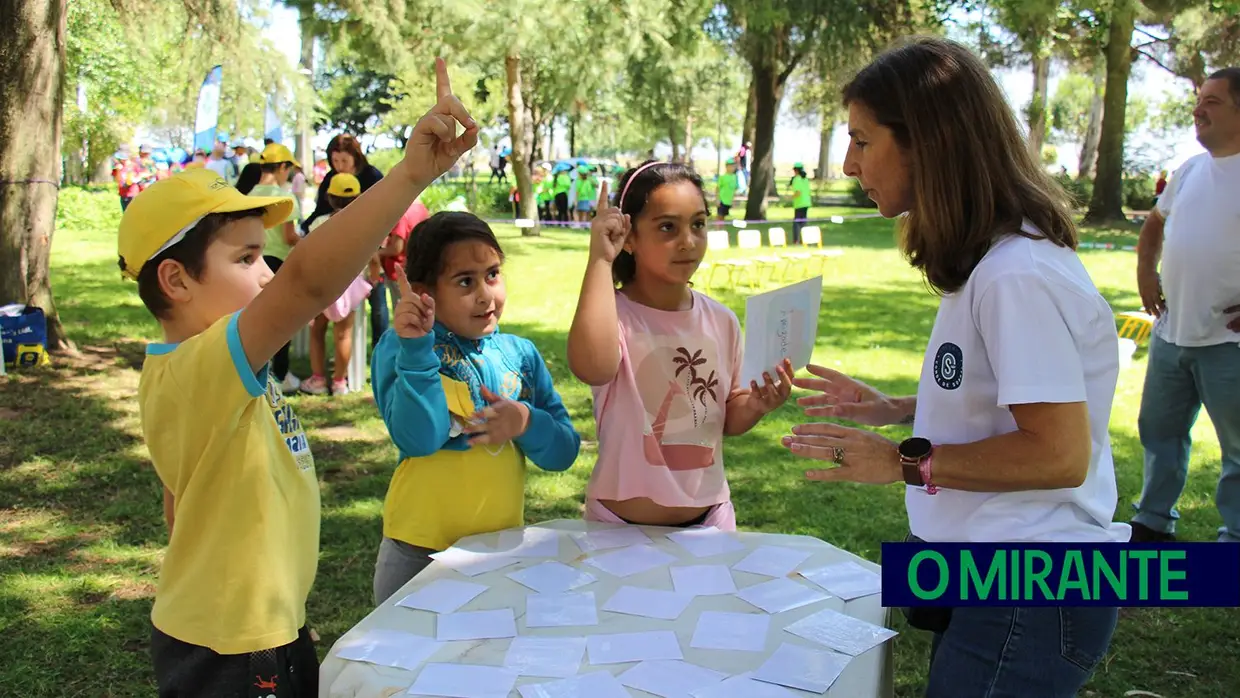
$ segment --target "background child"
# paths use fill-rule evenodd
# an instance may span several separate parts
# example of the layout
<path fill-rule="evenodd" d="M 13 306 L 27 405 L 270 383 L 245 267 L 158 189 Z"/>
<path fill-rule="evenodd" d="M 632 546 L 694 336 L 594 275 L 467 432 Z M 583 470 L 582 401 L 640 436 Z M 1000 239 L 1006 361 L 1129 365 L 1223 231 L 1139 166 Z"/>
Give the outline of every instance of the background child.
<path fill-rule="evenodd" d="M 429 209 L 419 201 L 415 201 L 392 230 L 379 253 L 385 284 L 390 295 L 393 309 L 398 304 L 401 296 L 397 268 L 405 265 L 409 237 L 418 224 L 430 217 Z"/>
<path fill-rule="evenodd" d="M 326 373 L 326 340 L 327 326 L 331 323 L 335 350 L 330 391 L 333 396 L 342 396 L 349 392 L 347 373 L 353 350 L 352 332 L 357 309 L 367 297 L 380 276 L 377 254 L 367 266 L 367 271 L 356 279 L 328 310 L 316 317 L 310 326 L 310 350 L 311 376 L 301 383 L 301 391 L 315 395 L 326 395 L 329 389 Z M 334 210 L 331 215 L 317 219 L 310 229 L 315 230 L 354 200 L 361 192 L 361 184 L 355 176 L 347 173 L 337 173 L 328 185 L 327 200 Z"/>
<path fill-rule="evenodd" d="M 700 177 L 684 165 L 649 162 L 621 177 L 618 208 L 602 208 L 592 224 L 589 259 L 579 302 L 568 339 L 568 361 L 573 374 L 593 388 L 599 456 L 587 489 L 585 519 L 595 521 L 680 526 L 703 524 L 735 530 L 735 517 L 723 465 L 722 437 L 742 434 L 785 401 L 791 390 L 791 366 L 786 363 L 765 374 L 763 384 L 741 384 L 742 338 L 738 319 L 727 307 L 691 289 L 690 281 L 705 255 L 708 209 Z"/>
<path fill-rule="evenodd" d="M 591 220 L 591 213 L 595 208 L 598 191 L 592 168 L 583 165 L 578 168 L 578 175 L 576 187 L 576 217 L 579 222 L 587 222 Z"/>
<path fill-rule="evenodd" d="M 729 158 L 726 162 L 726 172 L 719 175 L 718 182 L 718 208 L 717 212 L 718 220 L 723 221 L 728 217 L 738 189 L 738 182 L 736 162 L 734 158 Z"/>
<path fill-rule="evenodd" d="M 789 183 L 793 193 L 794 221 L 792 227 L 792 244 L 801 244 L 801 231 L 805 224 L 812 201 L 811 186 L 803 163 L 797 162 L 794 166 L 794 174 Z"/>
<path fill-rule="evenodd" d="M 292 202 L 243 195 L 210 169 L 198 168 L 158 182 L 134 199 L 122 219 L 117 240 L 122 272 L 137 281 L 139 297 L 161 324 L 165 342 L 148 347 L 138 393 L 144 439 L 164 488 L 170 540 L 162 565 L 152 613 L 151 651 L 160 697 L 271 696 L 317 696 L 318 660 L 305 623 L 305 603 L 317 569 L 320 515 L 318 481 L 304 431 L 266 367 L 272 356 L 351 283 L 413 199 L 476 143 L 478 128 L 449 88 L 446 66 L 437 60 L 438 102 L 413 129 L 404 159 L 367 193 L 364 205 L 351 207 L 290 251 L 281 273 L 274 276 L 262 260 L 266 230 L 287 218 Z M 467 127 L 457 138 L 456 122 Z"/>
<path fill-rule="evenodd" d="M 391 330 L 383 336 L 372 358 L 372 382 L 377 403 L 401 459 L 384 500 L 384 535 L 377 558 L 374 582 L 375 605 L 382 603 L 431 562 L 428 556 L 467 536 L 523 525 L 525 456 L 545 470 L 564 471 L 576 460 L 580 442 L 540 354 L 530 340 L 500 332 L 497 326 L 506 304 L 502 249 L 486 223 L 469 213 L 440 212 L 418 226 L 410 239 L 407 274 L 397 273 L 404 287 Z"/>

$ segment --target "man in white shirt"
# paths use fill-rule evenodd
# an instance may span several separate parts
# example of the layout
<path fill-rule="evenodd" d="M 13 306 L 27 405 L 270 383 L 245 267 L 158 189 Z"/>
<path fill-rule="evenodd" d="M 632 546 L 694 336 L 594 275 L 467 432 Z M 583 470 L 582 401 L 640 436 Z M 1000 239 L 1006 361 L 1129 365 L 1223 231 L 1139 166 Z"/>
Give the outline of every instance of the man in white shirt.
<path fill-rule="evenodd" d="M 1177 501 L 1186 483 L 1191 444 L 1191 430 L 1203 405 L 1214 425 L 1222 451 L 1221 473 L 1215 500 L 1223 521 L 1217 540 L 1240 542 L 1240 67 L 1215 71 L 1200 89 L 1194 115 L 1198 140 L 1208 152 L 1189 159 L 1176 173 L 1141 230 L 1138 248 L 1138 285 L 1145 309 L 1157 317 L 1150 348 L 1139 420 L 1140 439 L 1145 450 L 1144 487 L 1133 523 L 1133 542 L 1174 541 Z"/>

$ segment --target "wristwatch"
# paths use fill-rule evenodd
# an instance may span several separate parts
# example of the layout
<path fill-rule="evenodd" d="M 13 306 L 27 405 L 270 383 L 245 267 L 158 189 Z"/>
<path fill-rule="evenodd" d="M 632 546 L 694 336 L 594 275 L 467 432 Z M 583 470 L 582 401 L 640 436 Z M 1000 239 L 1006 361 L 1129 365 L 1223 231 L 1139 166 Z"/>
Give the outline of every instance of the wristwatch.
<path fill-rule="evenodd" d="M 902 441 L 897 448 L 906 484 L 920 487 L 924 486 L 929 494 L 936 494 L 937 488 L 931 483 L 930 470 L 934 446 L 927 438 L 913 437 Z"/>

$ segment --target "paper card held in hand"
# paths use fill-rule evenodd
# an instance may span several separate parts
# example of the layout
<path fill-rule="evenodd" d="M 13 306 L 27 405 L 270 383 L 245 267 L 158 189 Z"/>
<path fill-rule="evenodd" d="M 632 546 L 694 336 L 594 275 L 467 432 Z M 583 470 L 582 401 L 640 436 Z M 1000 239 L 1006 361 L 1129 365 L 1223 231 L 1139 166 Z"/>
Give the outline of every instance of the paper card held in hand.
<path fill-rule="evenodd" d="M 822 276 L 816 277 L 765 293 L 749 296 L 746 301 L 745 340 L 741 379 L 747 387 L 751 380 L 763 384 L 762 372 L 771 372 L 772 379 L 777 378 L 773 372 L 776 365 L 786 358 L 791 361 L 794 371 L 804 368 L 811 358 L 815 342 L 822 294 Z"/>

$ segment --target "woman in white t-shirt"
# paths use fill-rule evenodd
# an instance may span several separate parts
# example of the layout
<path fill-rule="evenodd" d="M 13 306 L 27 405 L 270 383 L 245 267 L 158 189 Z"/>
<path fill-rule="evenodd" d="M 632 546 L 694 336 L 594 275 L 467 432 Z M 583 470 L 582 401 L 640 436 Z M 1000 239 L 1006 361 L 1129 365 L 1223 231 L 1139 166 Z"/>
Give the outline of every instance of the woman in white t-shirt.
<path fill-rule="evenodd" d="M 1077 234 L 1062 193 L 1029 154 L 1016 119 L 987 67 L 964 47 L 941 39 L 919 39 L 881 55 L 844 89 L 851 139 L 843 171 L 858 180 L 886 218 L 907 214 L 901 224 L 900 249 L 942 299 L 928 345 L 916 397 L 890 397 L 846 375 L 814 365 L 796 385 L 821 393 L 799 400 L 808 414 L 872 426 L 912 424 L 914 437 L 898 444 L 874 432 L 830 423 L 801 424 L 782 443 L 797 455 L 834 462 L 835 468 L 808 472 L 809 479 L 883 484 L 906 482 L 906 507 L 912 536 L 931 542 L 1127 542 L 1129 526 L 1113 522 L 1117 491 L 1107 428 L 1118 374 L 1118 345 L 1112 312 L 1075 253 Z M 910 624 L 934 632 L 927 697 L 1013 696 L 1074 697 L 1107 651 L 1117 619 L 1116 608 L 968 607 L 952 609 L 909 609 Z"/>

